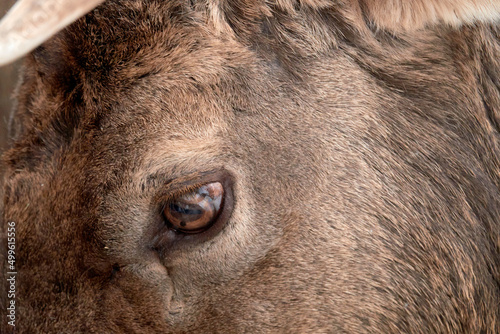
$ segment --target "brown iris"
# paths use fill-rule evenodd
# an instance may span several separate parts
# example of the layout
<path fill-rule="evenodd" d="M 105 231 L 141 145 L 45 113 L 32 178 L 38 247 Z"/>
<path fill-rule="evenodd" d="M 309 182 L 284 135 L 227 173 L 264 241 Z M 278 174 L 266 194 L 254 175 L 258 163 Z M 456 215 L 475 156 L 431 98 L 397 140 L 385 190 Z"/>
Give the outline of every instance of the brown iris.
<path fill-rule="evenodd" d="M 191 192 L 174 199 L 168 203 L 163 212 L 165 217 L 171 228 L 179 232 L 186 233 L 199 233 L 204 231 L 210 227 L 216 220 L 222 207 L 224 194 L 224 189 L 221 183 L 217 182 L 213 182 L 202 186 Z"/>

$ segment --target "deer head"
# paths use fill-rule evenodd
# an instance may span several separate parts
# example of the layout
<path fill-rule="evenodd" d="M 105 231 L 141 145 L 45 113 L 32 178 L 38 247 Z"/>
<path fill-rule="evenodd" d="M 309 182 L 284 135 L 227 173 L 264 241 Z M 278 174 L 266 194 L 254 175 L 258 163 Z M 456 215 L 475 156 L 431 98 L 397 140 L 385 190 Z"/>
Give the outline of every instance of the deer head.
<path fill-rule="evenodd" d="M 28 1 L 22 0 L 0 24 L 0 62 L 5 63 L 26 53 L 17 96 L 18 105 L 11 129 L 14 144 L 3 156 L 7 171 L 3 187 L 2 233 L 10 252 L 3 250 L 2 292 L 11 290 L 13 279 L 15 296 L 0 294 L 1 308 L 12 318 L 2 319 L 2 332 L 31 333 L 228 333 L 499 332 L 500 207 L 499 78 L 498 1 L 250 1 L 238 0 Z"/>

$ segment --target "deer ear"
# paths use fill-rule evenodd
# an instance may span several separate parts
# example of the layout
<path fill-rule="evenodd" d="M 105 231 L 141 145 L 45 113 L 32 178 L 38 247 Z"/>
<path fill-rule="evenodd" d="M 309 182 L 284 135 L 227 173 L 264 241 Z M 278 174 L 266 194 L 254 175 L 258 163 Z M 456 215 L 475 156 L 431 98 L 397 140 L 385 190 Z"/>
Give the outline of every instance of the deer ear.
<path fill-rule="evenodd" d="M 379 28 L 392 31 L 411 30 L 415 30 L 441 23 L 456 27 L 465 24 L 469 24 L 480 21 L 490 23 L 495 21 L 500 22 L 500 0 L 360 0 L 362 6 L 369 20 Z"/>

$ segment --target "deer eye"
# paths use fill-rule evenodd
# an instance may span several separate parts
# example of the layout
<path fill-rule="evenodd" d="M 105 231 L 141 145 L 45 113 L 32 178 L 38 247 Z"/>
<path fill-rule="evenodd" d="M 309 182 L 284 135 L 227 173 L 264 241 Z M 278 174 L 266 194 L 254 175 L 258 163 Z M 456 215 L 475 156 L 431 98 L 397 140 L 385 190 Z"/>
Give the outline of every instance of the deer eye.
<path fill-rule="evenodd" d="M 214 182 L 202 186 L 189 193 L 173 199 L 169 201 L 163 211 L 163 214 L 170 228 L 180 233 L 193 234 L 203 232 L 213 225 L 217 219 L 222 208 L 224 199 L 224 188 L 222 184 L 218 182 Z"/>

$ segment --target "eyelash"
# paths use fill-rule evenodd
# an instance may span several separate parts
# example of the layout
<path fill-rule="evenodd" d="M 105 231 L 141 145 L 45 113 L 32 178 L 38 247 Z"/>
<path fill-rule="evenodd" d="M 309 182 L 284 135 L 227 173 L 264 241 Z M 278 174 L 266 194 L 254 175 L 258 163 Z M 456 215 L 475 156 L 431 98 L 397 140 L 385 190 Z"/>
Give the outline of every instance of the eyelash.
<path fill-rule="evenodd" d="M 181 187 L 174 187 L 177 189 L 169 189 L 168 193 L 164 194 L 160 197 L 158 198 L 157 202 L 163 203 L 163 206 L 161 208 L 160 212 L 161 212 L 165 209 L 169 202 L 170 202 L 175 199 L 183 196 L 197 189 L 205 184 L 206 183 L 199 182 L 201 183 L 196 183 L 189 185 L 188 185 Z"/>

